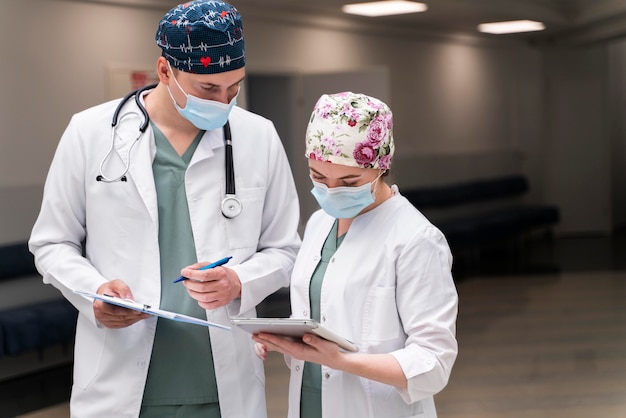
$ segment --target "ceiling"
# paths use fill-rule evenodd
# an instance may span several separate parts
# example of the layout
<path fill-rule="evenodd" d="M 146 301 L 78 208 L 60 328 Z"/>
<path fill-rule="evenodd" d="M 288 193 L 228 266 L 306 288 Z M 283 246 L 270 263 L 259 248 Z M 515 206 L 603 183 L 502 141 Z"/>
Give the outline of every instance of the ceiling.
<path fill-rule="evenodd" d="M 341 5 L 359 0 L 226 0 L 238 7 L 244 15 L 252 13 L 279 18 L 292 18 L 302 22 L 323 20 L 345 25 L 387 27 L 396 30 L 405 30 L 452 35 L 468 35 L 482 37 L 502 37 L 526 41 L 535 44 L 576 44 L 602 41 L 626 35 L 626 0 L 420 0 L 428 5 L 428 12 L 376 18 L 344 15 L 341 11 Z M 530 19 L 544 22 L 548 29 L 544 31 L 505 35 L 488 35 L 477 33 L 476 26 L 481 23 L 519 19 Z M 164 6 L 168 8 L 184 0 L 82 0 L 105 3 L 128 4 L 145 7 Z"/>

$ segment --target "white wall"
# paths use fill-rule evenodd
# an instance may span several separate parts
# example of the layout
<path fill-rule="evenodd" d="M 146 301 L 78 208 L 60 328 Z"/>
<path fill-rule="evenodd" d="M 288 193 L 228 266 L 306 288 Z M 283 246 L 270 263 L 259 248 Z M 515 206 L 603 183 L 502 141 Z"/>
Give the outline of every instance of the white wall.
<path fill-rule="evenodd" d="M 547 104 L 546 109 L 547 120 L 544 153 L 544 176 L 547 194 L 561 207 L 567 209 L 562 211 L 561 229 L 570 233 L 587 233 L 595 231 L 610 231 L 612 226 L 611 197 L 611 146 L 609 132 L 609 93 L 608 89 L 609 75 L 609 55 L 606 45 L 598 45 L 585 48 L 570 48 L 545 51 Z"/>
<path fill-rule="evenodd" d="M 540 53 L 523 45 L 506 42 L 483 44 L 450 41 L 436 38 L 412 39 L 404 33 L 395 34 L 371 30 L 367 33 L 320 27 L 309 27 L 298 21 L 292 23 L 249 19 L 244 22 L 247 38 L 249 71 L 290 71 L 307 73 L 348 71 L 358 69 L 383 67 L 389 69 L 397 144 L 406 155 L 449 154 L 516 148 L 519 137 L 525 138 L 526 123 L 520 123 L 518 110 L 532 109 L 534 114 L 530 116 L 533 122 L 541 112 L 537 105 L 538 96 L 531 97 L 526 93 L 529 87 L 538 92 L 540 88 Z M 528 113 L 523 113 L 520 117 L 528 117 Z"/>
<path fill-rule="evenodd" d="M 556 123 L 566 126 L 574 121 L 582 127 L 590 110 L 593 127 L 604 124 L 594 107 L 602 94 L 597 83 L 584 83 L 596 99 L 592 104 L 581 101 L 563 119 L 545 120 L 546 103 L 551 103 L 547 115 L 551 118 L 556 115 L 558 106 L 549 100 L 545 79 L 559 65 L 547 62 L 552 54 L 508 41 L 485 42 L 469 39 L 457 39 L 372 28 L 368 29 L 312 19 L 281 18 L 273 13 L 260 14 L 240 7 L 244 17 L 249 73 L 316 73 L 350 71 L 366 68 L 383 69 L 389 76 L 397 149 L 398 184 L 405 187 L 496 174 L 509 171 L 524 172 L 531 178 L 531 201 L 558 202 L 574 231 L 606 230 L 611 224 L 610 213 L 598 213 L 599 221 L 568 215 L 578 205 L 592 205 L 589 201 L 572 202 L 571 196 L 563 197 L 561 187 L 577 174 L 578 160 L 572 165 L 560 159 L 560 167 L 568 167 L 559 178 L 550 167 L 553 158 L 558 158 L 566 130 L 546 127 Z M 3 63 L 1 82 L 0 143 L 0 242 L 10 242 L 27 238 L 38 209 L 41 188 L 59 138 L 72 113 L 107 99 L 107 71 L 112 66 L 152 67 L 159 52 L 153 41 L 157 23 L 168 7 L 129 7 L 64 0 L 3 0 L 0 4 L 0 32 Z M 598 53 L 582 51 L 592 68 L 590 72 L 563 71 L 562 88 L 568 89 L 561 99 L 575 95 L 577 77 L 603 77 L 608 69 L 603 63 L 591 65 Z M 588 141 L 588 129 L 574 133 L 573 141 Z M 553 143 L 548 137 L 556 133 L 562 138 Z M 544 149 L 548 143 L 554 147 L 549 154 Z M 573 61 L 579 52 L 572 51 Z M 597 184 L 584 184 L 592 189 Z"/>
<path fill-rule="evenodd" d="M 125 8 L 58 0 L 1 0 L 0 7 L 0 54 L 3 58 L 0 82 L 0 128 L 0 243 L 26 240 L 38 212 L 43 183 L 58 140 L 73 113 L 107 99 L 107 76 L 109 67 L 121 66 L 152 67 L 159 52 L 152 39 L 156 29 L 156 23 L 166 10 Z"/>

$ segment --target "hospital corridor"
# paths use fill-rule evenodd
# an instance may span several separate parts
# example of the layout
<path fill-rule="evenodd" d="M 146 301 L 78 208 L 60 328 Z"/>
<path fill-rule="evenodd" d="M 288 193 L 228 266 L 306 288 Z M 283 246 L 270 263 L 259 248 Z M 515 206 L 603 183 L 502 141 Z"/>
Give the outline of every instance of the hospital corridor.
<path fill-rule="evenodd" d="M 206 328 L 207 321 L 228 328 L 234 316 L 287 318 L 292 311 L 361 346 L 362 357 L 340 356 L 333 345 L 311 339 L 314 349 L 293 358 L 292 405 L 331 418 L 626 418 L 626 0 L 402 0 L 403 14 L 389 6 L 397 0 L 365 0 L 366 11 L 337 0 L 204 0 L 0 0 L 0 28 L 3 56 L 0 132 L 0 418 L 69 418 L 73 383 L 72 413 L 79 418 L 154 415 L 170 410 L 263 418 L 264 388 L 268 418 L 287 418 L 290 372 L 281 353 L 269 352 L 265 364 L 265 387 L 248 333 Z M 289 353 L 302 348 L 284 339 L 257 335 L 255 340 Z M 86 293 L 123 304 L 134 311 L 82 298 Z M 177 316 L 178 321 L 150 318 L 147 313 Z"/>
<path fill-rule="evenodd" d="M 440 418 L 626 418 L 626 286 L 626 233 L 620 232 L 611 237 L 579 237 L 542 240 L 533 243 L 521 261 L 517 255 L 499 253 L 486 254 L 479 272 L 456 272 L 460 303 L 457 327 L 459 354 L 448 385 L 435 399 Z M 68 398 L 71 379 L 71 366 L 62 367 L 0 383 L 0 417 L 45 418 L 64 418 L 69 416 Z M 266 388 L 269 418 L 286 417 L 288 372 L 281 355 L 270 353 L 266 362 Z M 285 310 L 284 302 L 279 300 L 267 309 Z"/>

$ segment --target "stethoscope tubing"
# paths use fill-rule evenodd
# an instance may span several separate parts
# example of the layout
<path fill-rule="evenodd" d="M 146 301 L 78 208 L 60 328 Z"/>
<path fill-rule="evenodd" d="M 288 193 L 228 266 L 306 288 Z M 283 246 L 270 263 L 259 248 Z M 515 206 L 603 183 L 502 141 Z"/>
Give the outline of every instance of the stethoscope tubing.
<path fill-rule="evenodd" d="M 239 215 L 242 210 L 242 202 L 236 197 L 234 167 L 232 147 L 232 137 L 229 122 L 227 121 L 223 128 L 224 135 L 225 151 L 225 196 L 221 204 L 221 210 L 223 215 L 227 218 L 233 218 Z"/>
<path fill-rule="evenodd" d="M 149 115 L 145 107 L 141 102 L 142 92 L 155 88 L 158 84 L 152 84 L 140 88 L 129 93 L 122 99 L 116 108 L 113 115 L 111 125 L 111 144 L 108 151 L 102 160 L 99 167 L 99 174 L 96 178 L 96 181 L 105 183 L 126 182 L 127 178 L 126 176 L 130 168 L 130 158 L 132 149 L 146 131 L 150 121 Z M 128 149 L 126 163 L 123 172 L 118 176 L 114 178 L 110 178 L 104 175 L 103 169 L 106 161 L 113 152 L 117 125 L 126 117 L 132 115 L 136 115 L 144 119 L 139 128 L 139 134 Z M 226 193 L 221 205 L 221 210 L 223 215 L 228 218 L 232 218 L 237 216 L 241 213 L 242 207 L 241 201 L 236 196 L 234 168 L 232 146 L 232 137 L 229 122 L 227 121 L 223 128 L 225 151 L 225 183 Z M 121 113 L 124 106 L 133 96 L 135 101 L 142 115 L 140 115 L 136 112 Z"/>
<path fill-rule="evenodd" d="M 158 84 L 152 84 L 140 88 L 133 91 L 127 94 L 121 101 L 118 105 L 114 113 L 111 124 L 113 128 L 117 125 L 122 108 L 133 96 L 137 106 L 140 110 L 143 116 L 144 121 L 139 129 L 141 133 L 145 132 L 148 126 L 149 122 L 149 116 L 147 111 L 144 105 L 142 104 L 140 99 L 142 94 L 144 91 L 154 89 Z"/>

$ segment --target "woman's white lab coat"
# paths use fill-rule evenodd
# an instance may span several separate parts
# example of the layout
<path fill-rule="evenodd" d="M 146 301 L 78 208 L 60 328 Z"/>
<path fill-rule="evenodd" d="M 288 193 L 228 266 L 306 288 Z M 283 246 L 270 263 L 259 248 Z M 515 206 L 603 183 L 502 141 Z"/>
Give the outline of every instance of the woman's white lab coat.
<path fill-rule="evenodd" d="M 74 379 L 71 400 L 71 417 L 138 417 L 150 359 L 157 318 L 150 318 L 123 329 L 107 329 L 96 324 L 91 302 L 72 292 L 77 289 L 95 292 L 105 281 L 120 279 L 128 284 L 136 300 L 158 308 L 160 299 L 160 280 L 157 201 L 152 169 L 155 145 L 150 127 L 132 149 L 127 182 L 108 183 L 96 181 L 100 164 L 111 144 L 111 120 L 117 100 L 83 111 L 73 117 L 60 142 L 47 178 L 41 212 L 32 232 L 30 247 L 44 281 L 57 287 L 79 310 L 75 349 Z M 242 296 L 226 307 L 206 312 L 209 321 L 230 325 L 229 315 L 254 316 L 256 305 L 275 290 L 286 285 L 300 241 L 297 232 L 299 209 L 293 179 L 280 139 L 270 121 L 235 106 L 230 116 L 237 194 L 243 205 L 241 216 L 227 220 L 219 211 L 225 194 L 225 161 L 222 130 L 209 131 L 203 137 L 186 171 L 185 184 L 198 261 L 212 261 L 228 255 L 234 256 L 227 266 L 237 272 L 242 282 Z M 231 332 L 210 327 L 211 339 L 222 418 L 266 418 L 263 364 L 255 355 L 250 335 L 233 327 Z M 123 118 L 117 131 L 114 150 L 103 166 L 107 177 L 119 176 L 128 162 L 128 151 L 139 132 L 140 118 L 132 115 Z M 132 99 L 125 107 L 124 115 L 138 110 Z M 185 347 L 181 347 L 180 355 L 185 356 Z"/>
<path fill-rule="evenodd" d="M 322 418 L 346 417 L 379 418 L 436 417 L 433 396 L 446 385 L 457 353 L 455 326 L 457 311 L 457 295 L 451 272 L 452 257 L 444 236 L 402 196 L 396 195 L 373 210 L 355 218 L 342 243 L 329 263 L 321 289 L 320 322 L 332 331 L 356 343 L 363 354 L 390 353 L 397 359 L 408 381 L 408 388 L 404 390 L 322 366 Z M 335 219 L 319 210 L 309 220 L 293 272 L 291 287 L 292 316 L 305 318 L 310 316 L 309 290 L 310 278 L 320 259 L 321 249 Z M 298 418 L 303 366 L 303 361 L 287 358 L 291 371 L 289 394 L 289 418 Z"/>

